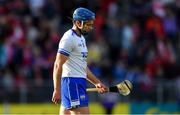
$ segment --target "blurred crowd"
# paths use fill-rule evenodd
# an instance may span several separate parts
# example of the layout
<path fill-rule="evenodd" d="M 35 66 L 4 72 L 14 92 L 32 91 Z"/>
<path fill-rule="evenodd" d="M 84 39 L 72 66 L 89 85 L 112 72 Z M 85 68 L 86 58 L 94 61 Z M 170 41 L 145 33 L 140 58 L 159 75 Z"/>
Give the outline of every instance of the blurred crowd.
<path fill-rule="evenodd" d="M 71 28 L 72 24 L 71 18 L 74 10 L 78 7 L 85 7 L 95 12 L 96 16 L 94 30 L 87 36 L 88 54 L 88 60 L 89 66 L 95 75 L 110 85 L 115 84 L 125 79 L 129 79 L 135 84 L 137 84 L 141 91 L 146 92 L 151 90 L 158 80 L 163 79 L 171 80 L 176 79 L 180 79 L 180 43 L 179 39 L 180 31 L 180 0 L 69 0 L 0 0 L 0 96 L 5 92 L 12 92 L 17 91 L 24 86 L 28 87 L 32 86 L 43 87 L 47 80 L 52 81 L 52 75 L 53 65 L 57 51 L 59 41 L 65 31 Z"/>

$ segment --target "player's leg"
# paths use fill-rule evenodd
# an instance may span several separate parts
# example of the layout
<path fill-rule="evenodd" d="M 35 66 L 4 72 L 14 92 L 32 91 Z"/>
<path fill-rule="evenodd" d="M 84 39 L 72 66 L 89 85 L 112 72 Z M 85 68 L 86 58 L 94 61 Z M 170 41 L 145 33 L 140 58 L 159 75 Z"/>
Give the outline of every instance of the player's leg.
<path fill-rule="evenodd" d="M 89 113 L 89 108 L 87 107 L 78 107 L 80 108 L 71 109 L 70 111 L 71 115 L 78 115 L 79 114 L 80 115 L 85 114 L 83 115 L 88 115 Z"/>
<path fill-rule="evenodd" d="M 70 110 L 66 110 L 62 105 L 60 108 L 59 115 L 70 115 L 71 114 Z"/>
<path fill-rule="evenodd" d="M 82 107 L 74 109 L 66 110 L 62 105 L 59 112 L 59 115 L 74 115 L 83 114 L 88 115 L 89 113 L 89 108 L 87 107 Z"/>

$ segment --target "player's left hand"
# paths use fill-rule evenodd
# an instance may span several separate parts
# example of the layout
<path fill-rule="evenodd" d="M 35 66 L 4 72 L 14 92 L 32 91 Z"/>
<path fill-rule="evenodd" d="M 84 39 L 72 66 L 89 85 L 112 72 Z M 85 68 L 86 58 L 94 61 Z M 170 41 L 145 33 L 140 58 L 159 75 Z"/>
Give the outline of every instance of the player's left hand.
<path fill-rule="evenodd" d="M 95 86 L 98 90 L 98 92 L 102 94 L 103 93 L 109 92 L 108 91 L 108 89 L 105 85 L 101 83 L 97 83 Z"/>

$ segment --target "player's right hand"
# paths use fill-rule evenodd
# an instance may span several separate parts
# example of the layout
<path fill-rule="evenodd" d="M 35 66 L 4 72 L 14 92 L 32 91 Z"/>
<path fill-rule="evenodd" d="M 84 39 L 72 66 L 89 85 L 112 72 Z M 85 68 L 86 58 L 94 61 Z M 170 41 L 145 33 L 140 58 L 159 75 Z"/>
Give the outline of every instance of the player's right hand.
<path fill-rule="evenodd" d="M 52 97 L 52 101 L 56 104 L 59 104 L 60 102 L 61 97 L 60 96 L 60 91 L 58 91 L 54 90 L 53 93 Z"/>
<path fill-rule="evenodd" d="M 95 86 L 98 90 L 98 92 L 102 94 L 103 93 L 104 93 L 108 92 L 108 88 L 103 84 L 101 83 L 96 84 Z"/>

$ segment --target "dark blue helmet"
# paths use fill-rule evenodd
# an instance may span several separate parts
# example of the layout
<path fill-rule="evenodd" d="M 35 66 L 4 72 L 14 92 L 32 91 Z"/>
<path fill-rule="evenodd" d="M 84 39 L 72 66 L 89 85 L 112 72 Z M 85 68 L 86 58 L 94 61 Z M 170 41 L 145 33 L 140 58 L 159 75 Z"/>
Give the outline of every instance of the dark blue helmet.
<path fill-rule="evenodd" d="M 94 13 L 91 11 L 85 8 L 79 7 L 81 8 L 77 8 L 74 12 L 73 15 L 73 19 L 74 21 L 78 20 L 81 21 L 85 21 L 94 20 L 95 18 L 95 13 Z"/>

